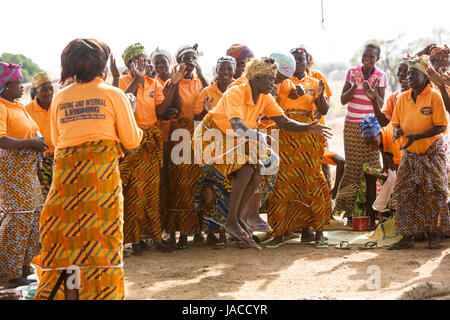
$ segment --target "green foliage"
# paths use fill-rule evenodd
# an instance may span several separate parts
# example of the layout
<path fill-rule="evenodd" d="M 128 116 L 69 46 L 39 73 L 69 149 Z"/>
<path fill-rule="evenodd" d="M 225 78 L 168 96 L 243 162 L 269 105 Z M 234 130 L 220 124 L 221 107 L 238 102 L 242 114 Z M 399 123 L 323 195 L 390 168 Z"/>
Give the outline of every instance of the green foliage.
<path fill-rule="evenodd" d="M 21 71 L 23 75 L 23 81 L 24 83 L 31 82 L 32 79 L 34 75 L 38 73 L 43 71 L 39 66 L 30 59 L 21 54 L 17 54 L 3 53 L 0 57 L 0 61 L 17 64 L 22 62 L 23 66 L 23 67 Z"/>

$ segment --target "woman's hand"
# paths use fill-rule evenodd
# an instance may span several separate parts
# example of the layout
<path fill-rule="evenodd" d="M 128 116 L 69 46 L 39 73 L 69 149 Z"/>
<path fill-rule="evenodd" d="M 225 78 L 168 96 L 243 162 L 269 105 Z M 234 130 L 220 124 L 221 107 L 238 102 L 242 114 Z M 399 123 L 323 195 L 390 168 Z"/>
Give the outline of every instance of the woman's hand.
<path fill-rule="evenodd" d="M 146 68 L 147 64 L 145 60 L 141 57 L 140 57 L 138 61 L 132 61 L 131 63 L 131 67 L 130 72 L 134 79 L 135 78 L 136 78 L 140 80 L 144 79 L 144 78 L 146 74 Z"/>
<path fill-rule="evenodd" d="M 136 111 L 136 98 L 133 94 L 129 93 L 126 93 L 126 95 L 131 105 L 133 113 Z"/>
<path fill-rule="evenodd" d="M 354 85 L 355 87 L 359 87 L 359 86 L 362 82 L 363 80 L 361 72 L 357 71 L 355 71 L 354 74 Z"/>
<path fill-rule="evenodd" d="M 167 113 L 167 119 L 175 118 L 179 118 L 178 117 L 181 111 L 179 109 L 173 108 L 169 108 L 169 109 Z"/>
<path fill-rule="evenodd" d="M 44 141 L 44 137 L 40 136 L 42 137 L 35 137 L 31 139 L 29 139 L 29 147 L 36 150 L 40 152 L 44 152 L 45 150 L 49 148 L 49 147 Z"/>
<path fill-rule="evenodd" d="M 277 96 L 278 98 L 278 89 L 274 84 L 272 87 L 271 95 L 276 98 Z"/>
<path fill-rule="evenodd" d="M 308 132 L 312 134 L 318 135 L 327 139 L 331 138 L 332 136 L 331 128 L 320 124 L 319 125 L 318 121 L 313 121 L 315 122 L 310 123 L 308 128 Z"/>
<path fill-rule="evenodd" d="M 324 84 L 323 80 L 319 80 L 318 93 L 318 97 L 322 97 L 324 95 L 325 87 L 325 82 Z"/>
<path fill-rule="evenodd" d="M 301 84 L 297 84 L 299 85 L 296 85 L 295 90 L 296 88 L 296 92 L 299 97 L 303 96 L 306 92 L 306 91 L 302 85 Z"/>
<path fill-rule="evenodd" d="M 186 69 L 186 65 L 183 63 L 175 67 L 171 75 L 171 84 L 177 85 L 184 77 L 185 76 L 187 72 L 185 71 Z"/>
<path fill-rule="evenodd" d="M 439 87 L 440 87 L 450 80 L 450 78 L 448 75 L 444 74 L 444 72 L 441 67 L 438 70 L 434 69 L 434 67 L 430 65 L 426 70 L 427 75 L 430 80 L 436 85 Z"/>
<path fill-rule="evenodd" d="M 403 136 L 404 134 L 403 129 L 402 131 L 401 127 L 394 127 L 394 129 L 393 142 Z"/>
<path fill-rule="evenodd" d="M 377 91 L 376 86 L 373 85 L 374 83 L 373 79 L 370 84 L 368 81 L 366 81 L 362 82 L 362 86 L 363 90 L 368 98 L 372 101 L 375 101 L 377 98 Z"/>
<path fill-rule="evenodd" d="M 407 149 L 408 147 L 412 145 L 412 143 L 416 141 L 417 139 L 416 135 L 409 135 L 404 137 L 408 139 L 408 142 L 402 147 L 400 148 L 403 150 Z"/>
<path fill-rule="evenodd" d="M 110 55 L 110 70 L 113 78 L 115 79 L 119 79 L 120 77 L 120 73 L 117 67 L 115 59 L 113 56 L 112 52 Z"/>
<path fill-rule="evenodd" d="M 213 103 L 214 99 L 213 96 L 210 100 L 209 97 L 206 97 L 203 103 L 203 106 L 205 111 L 209 112 Z"/>

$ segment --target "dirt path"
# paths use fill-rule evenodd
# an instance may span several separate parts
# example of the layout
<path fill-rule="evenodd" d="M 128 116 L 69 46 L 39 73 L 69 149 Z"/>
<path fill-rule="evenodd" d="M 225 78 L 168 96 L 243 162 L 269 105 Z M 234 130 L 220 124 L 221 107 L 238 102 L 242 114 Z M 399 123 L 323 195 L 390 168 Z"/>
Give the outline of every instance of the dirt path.
<path fill-rule="evenodd" d="M 261 252 L 251 249 L 240 250 L 231 243 L 228 248 L 221 251 L 212 250 L 205 244 L 192 244 L 187 250 L 164 253 L 153 251 L 146 252 L 140 257 L 129 257 L 125 259 L 126 299 L 280 299 L 328 298 L 339 299 L 386 299 L 412 285 L 424 281 L 432 281 L 443 282 L 450 286 L 450 239 L 446 239 L 441 250 L 426 250 L 426 242 L 416 243 L 414 250 L 390 251 L 383 248 L 360 252 L 356 247 L 349 251 L 332 248 L 324 249 L 317 249 L 310 245 L 285 245 L 277 249 L 265 249 Z M 367 272 L 368 266 L 379 266 L 381 273 L 381 289 L 368 289 L 368 280 L 370 276 Z"/>

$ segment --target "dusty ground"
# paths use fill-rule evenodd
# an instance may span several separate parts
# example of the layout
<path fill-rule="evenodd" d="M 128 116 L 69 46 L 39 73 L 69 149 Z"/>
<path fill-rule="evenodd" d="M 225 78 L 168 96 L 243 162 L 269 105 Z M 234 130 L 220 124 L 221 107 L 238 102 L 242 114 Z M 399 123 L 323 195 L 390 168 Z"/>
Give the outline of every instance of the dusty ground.
<path fill-rule="evenodd" d="M 205 244 L 192 244 L 187 250 L 164 253 L 153 251 L 144 252 L 142 257 L 129 257 L 125 259 L 126 289 L 126 299 L 133 299 L 293 299 L 316 298 L 355 299 L 388 299 L 411 285 L 425 281 L 443 282 L 450 286 L 450 239 L 446 239 L 441 250 L 426 250 L 426 242 L 416 243 L 414 250 L 391 251 L 381 248 L 363 252 L 354 246 L 351 250 L 337 250 L 331 246 L 327 249 L 317 249 L 311 245 L 285 245 L 277 249 L 263 249 L 262 253 L 252 249 L 239 250 L 231 242 L 228 248 L 221 251 L 212 250 Z M 374 265 L 379 267 L 381 272 L 381 289 L 368 288 L 371 284 L 367 268 Z"/>

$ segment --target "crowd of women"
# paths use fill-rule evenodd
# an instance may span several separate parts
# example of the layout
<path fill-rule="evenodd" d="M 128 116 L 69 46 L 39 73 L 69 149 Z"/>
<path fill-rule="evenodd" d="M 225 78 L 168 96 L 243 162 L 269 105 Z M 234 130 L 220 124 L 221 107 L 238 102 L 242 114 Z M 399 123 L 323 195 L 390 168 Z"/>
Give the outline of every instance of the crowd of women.
<path fill-rule="evenodd" d="M 95 39 L 75 39 L 68 44 L 61 55 L 61 89 L 55 96 L 52 81 L 45 72 L 35 75 L 32 81 L 31 102 L 25 106 L 15 101 L 23 96 L 21 65 L 0 62 L 0 202 L 3 216 L 0 228 L 0 277 L 7 279 L 11 287 L 23 285 L 34 267 L 38 271 L 39 283 L 36 299 L 124 299 L 123 244 L 132 244 L 132 254 L 139 255 L 153 243 L 157 249 L 165 252 L 188 247 L 188 235 L 196 242 L 206 241 L 215 249 L 223 249 L 231 236 L 240 248 L 262 249 L 253 232 L 265 232 L 271 240 L 265 246 L 274 249 L 301 233 L 303 241 L 314 241 L 317 248 L 327 248 L 328 244 L 323 232 L 335 213 L 344 213 L 350 219 L 360 209 L 358 189 L 362 181 L 366 183 L 365 211 L 374 226 L 378 216 L 372 207 L 377 179 L 386 179 L 388 170 L 397 170 L 397 182 L 393 193 L 396 232 L 404 237 L 389 249 L 404 249 L 412 247 L 416 238 L 426 235 L 430 249 L 440 248 L 439 237 L 450 234 L 447 173 L 449 169 L 447 130 L 447 114 L 450 110 L 448 66 L 450 51 L 446 46 L 430 45 L 416 55 L 406 57 L 399 63 L 398 76 L 402 88 L 384 101 L 388 76 L 375 66 L 381 54 L 379 45 L 365 45 L 360 66 L 349 68 L 341 97 L 342 104 L 347 106 L 344 131 L 345 158 L 333 152 L 327 142 L 332 133 L 325 121 L 332 93 L 324 76 L 313 68 L 313 58 L 303 46 L 258 59 L 246 45 L 234 44 L 217 60 L 213 79 L 206 79 L 199 65 L 197 44 L 180 47 L 174 56 L 159 47 L 148 55 L 143 45 L 136 43 L 126 48 L 122 56 L 127 70 L 121 75 L 108 45 Z M 332 187 L 329 165 L 337 165 L 335 183 Z M 72 271 L 77 273 L 79 285 L 74 287 L 69 279 Z M 264 204 L 268 219 L 260 218 L 260 209 Z M 112 82 L 106 84 L 108 59 Z M 336 207 L 332 208 L 332 199 L 336 198 Z M 381 171 L 380 154 L 384 162 Z"/>

